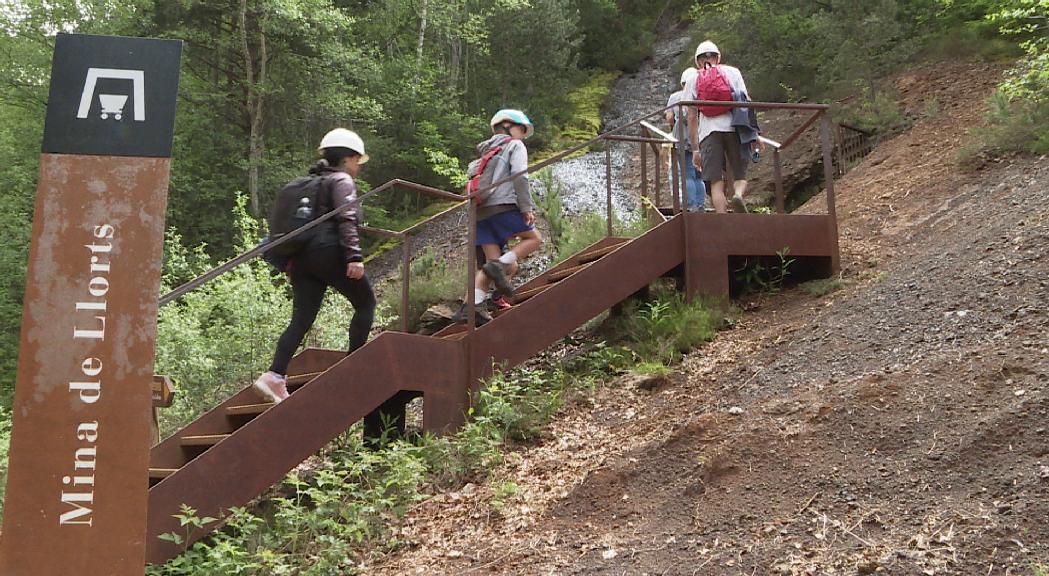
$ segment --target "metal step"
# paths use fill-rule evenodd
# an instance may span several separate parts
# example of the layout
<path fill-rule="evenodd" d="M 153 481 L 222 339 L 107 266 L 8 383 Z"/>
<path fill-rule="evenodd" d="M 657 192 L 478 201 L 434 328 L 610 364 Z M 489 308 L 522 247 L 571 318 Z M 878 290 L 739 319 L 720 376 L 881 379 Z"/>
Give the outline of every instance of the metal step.
<path fill-rule="evenodd" d="M 169 476 L 177 471 L 177 469 L 161 468 L 149 468 L 149 480 L 161 480 Z"/>
<path fill-rule="evenodd" d="M 182 446 L 193 447 L 209 447 L 214 445 L 229 437 L 231 434 L 214 434 L 212 435 L 184 436 L 180 439 Z"/>
<path fill-rule="evenodd" d="M 553 286 L 553 284 L 546 284 L 538 287 L 516 293 L 514 300 L 515 304 L 519 304 L 547 290 Z"/>
<path fill-rule="evenodd" d="M 565 279 L 579 271 L 589 267 L 594 261 L 569 268 L 550 274 L 547 278 L 548 282 L 554 283 Z"/>
<path fill-rule="evenodd" d="M 583 254 L 578 257 L 577 260 L 580 264 L 591 262 L 597 260 L 622 246 L 625 242 L 614 244 L 603 248 L 591 251 Z"/>
<path fill-rule="evenodd" d="M 232 406 L 225 408 L 227 416 L 256 416 L 264 412 L 276 404 L 268 401 L 267 403 L 262 403 Z"/>

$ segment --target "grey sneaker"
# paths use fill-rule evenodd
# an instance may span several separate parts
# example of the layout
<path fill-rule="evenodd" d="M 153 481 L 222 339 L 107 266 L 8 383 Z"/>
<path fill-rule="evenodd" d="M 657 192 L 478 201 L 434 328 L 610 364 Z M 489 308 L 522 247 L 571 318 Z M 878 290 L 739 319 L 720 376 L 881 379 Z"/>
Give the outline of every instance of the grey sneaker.
<path fill-rule="evenodd" d="M 507 277 L 505 271 L 505 264 L 496 260 L 487 262 L 483 265 L 482 270 L 487 277 L 492 280 L 498 290 L 503 294 L 507 296 L 514 296 L 514 289 Z"/>
<path fill-rule="evenodd" d="M 475 306 L 475 327 L 480 327 L 492 320 L 492 317 L 486 308 L 486 305 L 482 303 Z M 467 321 L 468 312 L 466 303 L 463 303 L 457 312 L 453 315 L 452 320 L 453 322 L 458 324 L 460 323 L 465 324 Z"/>
<path fill-rule="evenodd" d="M 267 371 L 260 375 L 258 379 L 253 383 L 253 388 L 259 396 L 274 403 L 278 403 L 289 397 L 286 387 L 286 379 L 282 376 L 271 371 Z"/>
<path fill-rule="evenodd" d="M 731 199 L 731 203 L 736 212 L 744 213 L 748 212 L 742 196 L 738 195 L 734 195 Z"/>

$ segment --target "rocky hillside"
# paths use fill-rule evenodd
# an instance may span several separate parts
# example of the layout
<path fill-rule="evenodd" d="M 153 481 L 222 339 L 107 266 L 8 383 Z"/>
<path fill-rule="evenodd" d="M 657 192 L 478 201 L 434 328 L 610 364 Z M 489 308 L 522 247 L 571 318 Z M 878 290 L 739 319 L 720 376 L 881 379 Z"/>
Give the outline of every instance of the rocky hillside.
<path fill-rule="evenodd" d="M 1016 158 L 971 170 L 955 161 L 997 77 L 989 64 L 955 63 L 927 66 L 896 79 L 905 106 L 918 119 L 911 130 L 884 143 L 837 184 L 843 265 L 840 289 L 820 298 L 796 288 L 741 302 L 747 311 L 738 325 L 686 359 L 666 385 L 650 391 L 610 382 L 586 405 L 567 408 L 550 430 L 550 439 L 516 452 L 496 475 L 516 482 L 519 491 L 497 517 L 489 514 L 490 488 L 473 486 L 420 503 L 402 522 L 398 537 L 411 545 L 371 565 L 372 574 L 904 574 L 1029 575 L 1049 560 L 1049 318 L 1049 158 Z M 819 195 L 803 210 L 822 211 L 826 201 Z"/>

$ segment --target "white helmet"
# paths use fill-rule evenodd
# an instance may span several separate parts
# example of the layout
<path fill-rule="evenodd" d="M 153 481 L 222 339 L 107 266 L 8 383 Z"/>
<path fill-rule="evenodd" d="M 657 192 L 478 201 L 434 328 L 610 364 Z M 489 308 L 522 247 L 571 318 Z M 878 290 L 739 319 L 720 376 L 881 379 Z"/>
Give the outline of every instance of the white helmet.
<path fill-rule="evenodd" d="M 327 148 L 347 148 L 354 152 L 360 154 L 360 164 L 364 164 L 369 160 L 369 156 L 365 152 L 364 142 L 359 135 L 352 131 L 342 128 L 337 128 L 328 132 L 321 140 L 318 150 L 322 152 Z"/>
<path fill-rule="evenodd" d="M 682 85 L 686 85 L 694 79 L 697 73 L 697 69 L 694 67 L 690 67 L 685 69 L 682 73 L 680 78 L 680 82 Z"/>
<path fill-rule="evenodd" d="M 721 54 L 718 48 L 712 41 L 707 40 L 700 43 L 697 47 L 695 54 L 696 57 L 698 57 L 702 54 L 707 53 L 714 53 L 720 56 Z"/>
<path fill-rule="evenodd" d="M 534 127 L 531 121 L 522 111 L 514 109 L 501 109 L 491 118 L 490 125 L 493 128 L 503 122 L 508 121 L 525 127 L 526 131 L 524 138 L 530 137 L 534 131 Z"/>

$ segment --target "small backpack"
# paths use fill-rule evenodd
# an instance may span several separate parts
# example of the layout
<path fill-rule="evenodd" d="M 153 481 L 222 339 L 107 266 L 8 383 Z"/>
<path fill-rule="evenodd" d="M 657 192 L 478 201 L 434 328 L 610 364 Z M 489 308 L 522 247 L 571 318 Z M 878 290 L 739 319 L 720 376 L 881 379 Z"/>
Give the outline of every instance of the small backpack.
<path fill-rule="evenodd" d="M 696 84 L 696 93 L 699 100 L 733 102 L 731 85 L 720 65 L 701 69 L 697 75 Z M 731 112 L 732 107 L 711 105 L 700 105 L 699 110 L 704 116 L 712 117 Z"/>
<path fill-rule="evenodd" d="M 313 175 L 294 179 L 283 187 L 278 193 L 268 220 L 270 242 L 275 241 L 310 222 L 315 218 L 323 214 L 319 203 L 324 180 L 323 176 Z M 269 251 L 276 256 L 291 256 L 306 247 L 317 232 L 316 227 Z"/>
<path fill-rule="evenodd" d="M 491 160 L 501 153 L 512 140 L 508 137 L 503 141 L 491 148 L 478 159 L 469 163 L 467 174 L 469 179 L 466 188 L 466 194 L 471 194 L 481 189 L 489 187 L 496 179 L 495 174 L 501 162 L 491 162 Z M 483 194 L 474 197 L 475 204 L 479 206 L 489 197 L 494 190 L 490 189 Z"/>

